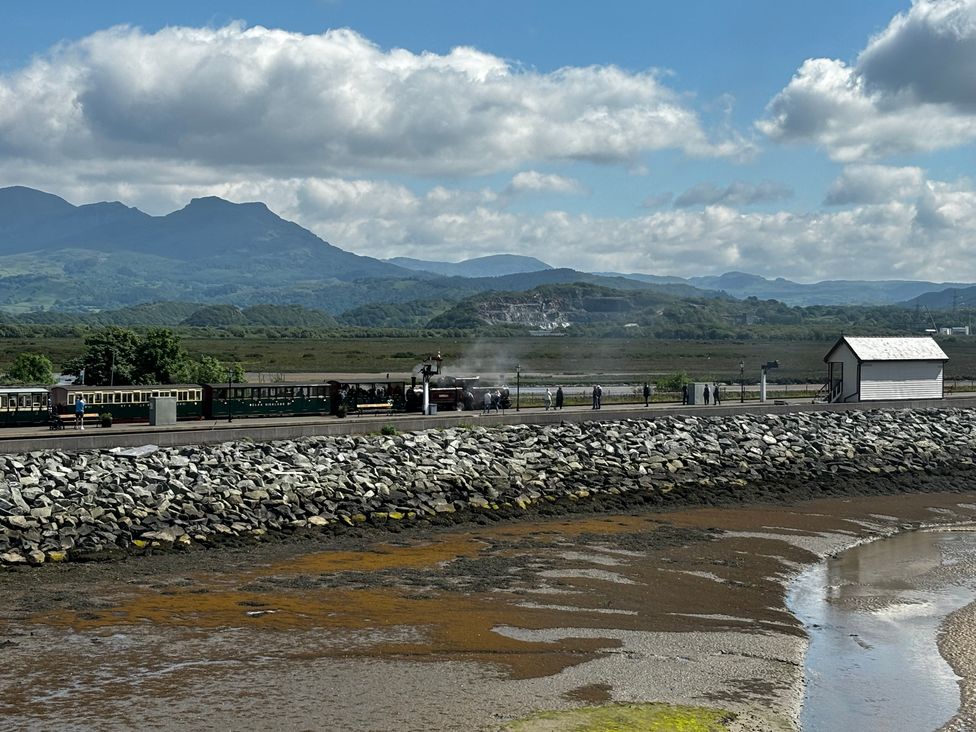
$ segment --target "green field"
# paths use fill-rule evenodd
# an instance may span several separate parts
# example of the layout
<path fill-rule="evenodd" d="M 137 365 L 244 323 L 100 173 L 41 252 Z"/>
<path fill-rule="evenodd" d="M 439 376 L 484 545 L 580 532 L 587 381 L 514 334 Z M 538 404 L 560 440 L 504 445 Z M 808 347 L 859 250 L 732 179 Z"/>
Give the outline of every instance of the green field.
<path fill-rule="evenodd" d="M 224 361 L 242 362 L 246 370 L 285 375 L 296 372 L 339 373 L 410 372 L 426 355 L 441 352 L 446 372 L 512 380 L 519 365 L 526 383 L 588 383 L 598 376 L 605 382 L 640 382 L 683 370 L 695 381 L 739 382 L 739 362 L 743 361 L 746 384 L 758 381 L 760 363 L 777 359 L 782 366 L 768 374 L 770 383 L 821 383 L 827 374 L 822 358 L 833 343 L 821 341 L 794 341 L 744 342 L 552 337 L 468 338 L 431 338 L 427 339 L 407 338 L 281 339 L 242 338 L 184 339 L 184 344 L 191 355 L 210 354 Z M 65 359 L 80 354 L 84 344 L 80 338 L 0 339 L 0 371 L 22 350 L 46 354 L 58 368 Z M 939 341 L 949 357 L 946 369 L 946 386 L 969 387 L 976 374 L 976 338 L 958 337 Z"/>

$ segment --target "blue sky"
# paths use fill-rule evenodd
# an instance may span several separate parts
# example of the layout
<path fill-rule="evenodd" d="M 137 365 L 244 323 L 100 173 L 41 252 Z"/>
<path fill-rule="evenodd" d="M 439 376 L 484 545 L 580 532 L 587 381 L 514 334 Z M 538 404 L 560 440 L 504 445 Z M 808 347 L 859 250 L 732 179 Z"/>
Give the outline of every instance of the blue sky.
<path fill-rule="evenodd" d="M 59 2 L 6 4 L 0 24 L 0 185 L 31 185 L 78 204 L 114 199 L 158 215 L 180 208 L 195 196 L 218 195 L 236 201 L 258 200 L 344 249 L 363 254 L 449 260 L 505 252 L 535 256 L 559 267 L 688 276 L 738 270 L 805 281 L 840 278 L 976 281 L 976 190 L 970 179 L 976 135 L 976 0 L 777 2 L 383 2 L 330 0 L 282 2 Z"/>

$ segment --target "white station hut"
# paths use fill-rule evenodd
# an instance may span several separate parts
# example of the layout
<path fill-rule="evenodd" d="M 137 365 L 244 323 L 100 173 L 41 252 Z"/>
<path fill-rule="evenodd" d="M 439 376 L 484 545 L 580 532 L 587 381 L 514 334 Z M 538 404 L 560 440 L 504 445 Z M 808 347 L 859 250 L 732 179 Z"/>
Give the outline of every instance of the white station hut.
<path fill-rule="evenodd" d="M 932 337 L 854 337 L 842 336 L 828 352 L 824 359 L 828 366 L 828 402 L 858 402 L 888 400 L 939 399 L 944 398 L 944 365 L 949 358 Z"/>

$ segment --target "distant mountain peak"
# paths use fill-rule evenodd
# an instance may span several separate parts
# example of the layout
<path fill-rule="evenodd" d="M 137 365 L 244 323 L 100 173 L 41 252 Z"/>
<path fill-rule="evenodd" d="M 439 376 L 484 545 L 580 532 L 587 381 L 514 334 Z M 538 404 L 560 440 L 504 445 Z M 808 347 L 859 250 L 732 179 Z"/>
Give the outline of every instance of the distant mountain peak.
<path fill-rule="evenodd" d="M 447 276 L 476 277 L 495 277 L 526 273 L 552 269 L 551 266 L 533 257 L 509 254 L 495 254 L 454 262 L 430 261 L 404 257 L 396 257 L 385 261 L 411 270 L 424 271 Z"/>
<path fill-rule="evenodd" d="M 205 211 L 241 209 L 242 208 L 250 208 L 265 211 L 270 211 L 263 202 L 246 202 L 240 203 L 229 201 L 217 196 L 206 196 L 191 199 L 190 202 L 181 210 L 201 210 Z"/>

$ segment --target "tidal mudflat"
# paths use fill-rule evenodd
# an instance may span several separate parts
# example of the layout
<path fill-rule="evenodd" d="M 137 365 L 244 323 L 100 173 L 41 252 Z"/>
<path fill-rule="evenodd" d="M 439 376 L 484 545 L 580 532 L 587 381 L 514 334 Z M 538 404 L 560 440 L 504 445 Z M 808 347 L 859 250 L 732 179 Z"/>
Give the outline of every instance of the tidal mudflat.
<path fill-rule="evenodd" d="M 9 569 L 0 575 L 0 715 L 13 729 L 194 729 L 500 730 L 538 712 L 625 702 L 663 702 L 720 710 L 724 727 L 734 730 L 788 730 L 800 727 L 807 631 L 786 605 L 789 582 L 823 557 L 864 540 L 929 526 L 976 521 L 976 501 L 972 492 L 822 499 L 789 505 L 689 509 L 662 513 L 605 514 L 404 533 L 375 544 L 360 536 L 336 545 L 281 541 L 225 549 L 135 557 L 120 562 Z M 970 627 L 965 608 L 949 617 L 962 628 Z M 967 677 L 963 663 L 952 662 L 957 675 Z"/>

